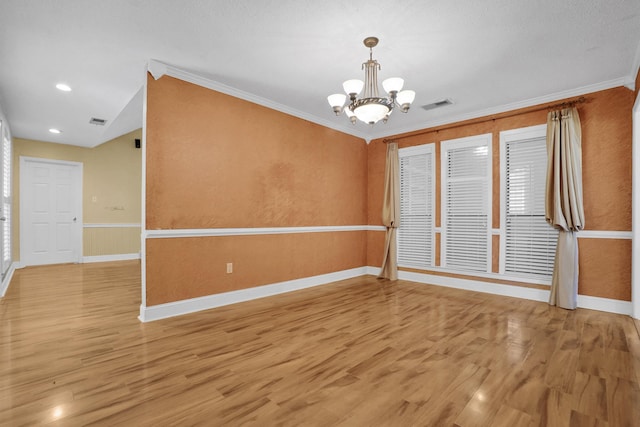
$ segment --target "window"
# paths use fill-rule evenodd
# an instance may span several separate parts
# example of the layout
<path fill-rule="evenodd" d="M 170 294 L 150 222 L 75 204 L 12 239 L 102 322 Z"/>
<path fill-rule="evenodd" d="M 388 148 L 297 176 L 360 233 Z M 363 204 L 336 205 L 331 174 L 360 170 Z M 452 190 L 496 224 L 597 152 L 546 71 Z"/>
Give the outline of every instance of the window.
<path fill-rule="evenodd" d="M 404 267 L 424 268 L 435 265 L 434 236 L 434 200 L 435 188 L 434 143 L 420 146 L 399 149 L 400 173 L 400 226 L 398 232 L 398 265 Z"/>
<path fill-rule="evenodd" d="M 491 220 L 492 180 L 491 133 L 472 137 L 441 142 L 442 219 L 442 266 L 451 269 L 482 272 L 491 272 Z"/>
<path fill-rule="evenodd" d="M 547 161 L 546 138 L 546 124 L 500 133 L 501 144 L 501 243 L 500 272 L 515 276 L 549 279 L 552 277 L 557 240 L 557 231 L 545 221 L 545 194 Z"/>

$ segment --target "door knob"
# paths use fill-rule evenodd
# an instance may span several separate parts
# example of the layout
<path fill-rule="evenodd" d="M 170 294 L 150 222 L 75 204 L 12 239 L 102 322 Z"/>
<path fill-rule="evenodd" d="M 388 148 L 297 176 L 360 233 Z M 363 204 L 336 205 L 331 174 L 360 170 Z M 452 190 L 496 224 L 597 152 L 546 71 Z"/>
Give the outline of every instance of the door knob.
<path fill-rule="evenodd" d="M 73 222 L 76 222 L 77 220 L 77 219 L 75 216 L 73 219 Z"/>

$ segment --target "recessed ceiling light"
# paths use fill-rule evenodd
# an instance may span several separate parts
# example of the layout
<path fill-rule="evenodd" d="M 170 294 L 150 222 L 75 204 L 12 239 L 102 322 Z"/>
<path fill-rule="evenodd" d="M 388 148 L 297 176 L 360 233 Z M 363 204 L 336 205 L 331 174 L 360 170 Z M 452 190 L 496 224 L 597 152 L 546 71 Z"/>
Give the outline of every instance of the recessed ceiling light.
<path fill-rule="evenodd" d="M 60 130 L 55 128 L 50 128 L 49 131 L 50 133 L 59 134 L 63 131 Z"/>
<path fill-rule="evenodd" d="M 58 83 L 57 85 L 56 83 L 56 88 L 62 91 L 68 92 L 71 91 L 71 87 L 66 84 L 62 83 Z"/>

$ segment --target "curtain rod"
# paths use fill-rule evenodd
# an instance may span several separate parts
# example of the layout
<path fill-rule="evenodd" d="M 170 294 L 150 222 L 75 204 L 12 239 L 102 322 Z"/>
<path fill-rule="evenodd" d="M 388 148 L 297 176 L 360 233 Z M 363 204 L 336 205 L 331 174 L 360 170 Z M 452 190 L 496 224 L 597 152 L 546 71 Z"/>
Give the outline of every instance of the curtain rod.
<path fill-rule="evenodd" d="M 545 107 L 549 110 L 568 108 L 574 107 L 577 104 L 583 103 L 587 101 L 585 97 L 583 96 L 573 100 L 560 103 L 552 105 Z M 539 111 L 537 110 L 531 110 L 534 111 Z"/>
<path fill-rule="evenodd" d="M 507 118 L 536 111 L 561 109 L 574 107 L 575 105 L 587 102 L 587 98 L 580 96 L 580 97 L 569 101 L 535 108 L 524 111 L 521 109 L 514 113 L 502 115 L 498 114 L 493 116 L 484 118 L 474 121 L 469 121 L 450 126 L 444 125 L 441 127 L 435 127 L 430 129 L 393 138 L 384 138 L 382 143 L 396 142 L 396 140 L 407 138 L 427 133 L 435 132 L 476 124 L 482 123 L 498 119 Z"/>

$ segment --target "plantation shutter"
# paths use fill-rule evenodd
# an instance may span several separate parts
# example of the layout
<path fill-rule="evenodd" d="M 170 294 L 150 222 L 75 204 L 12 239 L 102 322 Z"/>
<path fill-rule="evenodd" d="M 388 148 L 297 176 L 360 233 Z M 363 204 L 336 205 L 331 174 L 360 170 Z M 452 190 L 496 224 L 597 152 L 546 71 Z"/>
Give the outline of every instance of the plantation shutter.
<path fill-rule="evenodd" d="M 2 226 L 2 252 L 3 256 L 2 263 L 2 274 L 6 273 L 10 265 L 12 256 L 11 231 L 12 220 L 11 215 L 12 204 L 11 189 L 12 184 L 11 180 L 12 162 L 12 147 L 10 139 L 5 135 L 3 136 L 2 153 L 2 216 L 4 219 L 1 224 Z"/>
<path fill-rule="evenodd" d="M 421 268 L 433 266 L 434 262 L 434 173 L 433 144 L 426 146 L 412 147 L 399 150 L 400 164 L 400 227 L 398 231 L 398 266 Z"/>
<path fill-rule="evenodd" d="M 490 153 L 491 135 L 483 135 L 476 137 L 443 142 L 443 185 L 444 195 L 443 208 L 443 249 L 442 262 L 444 268 L 483 272 L 490 271 L 491 219 L 491 157 Z"/>
<path fill-rule="evenodd" d="M 545 221 L 545 194 L 547 159 L 546 138 L 543 136 L 538 138 L 510 141 L 505 143 L 506 167 L 506 186 L 505 251 L 504 272 L 520 275 L 544 276 L 550 278 L 553 272 L 557 238 L 557 231 Z"/>
<path fill-rule="evenodd" d="M 0 200 L 0 234 L 1 238 L 0 257 L 0 272 L 3 278 L 8 270 L 11 263 L 11 189 L 11 160 L 12 156 L 11 149 L 11 142 L 8 136 L 8 131 L 3 125 L 2 121 L 0 121 L 0 148 L 1 160 L 0 167 L 1 171 L 0 178 L 1 182 L 0 185 L 1 189 Z"/>

